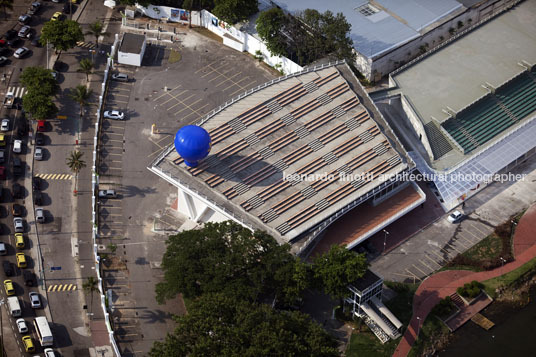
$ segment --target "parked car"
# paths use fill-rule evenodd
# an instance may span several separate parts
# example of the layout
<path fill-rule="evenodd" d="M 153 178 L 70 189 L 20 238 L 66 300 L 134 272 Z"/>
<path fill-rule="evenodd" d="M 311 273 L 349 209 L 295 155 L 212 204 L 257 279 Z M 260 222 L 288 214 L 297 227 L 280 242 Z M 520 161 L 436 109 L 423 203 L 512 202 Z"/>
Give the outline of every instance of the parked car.
<path fill-rule="evenodd" d="M 51 21 L 57 21 L 62 20 L 62 16 L 63 17 L 61 12 L 55 12 L 51 18 L 50 22 Z"/>
<path fill-rule="evenodd" d="M 123 73 L 116 73 L 112 74 L 112 79 L 116 80 L 117 81 L 128 82 L 129 80 L 129 78 L 127 74 Z"/>
<path fill-rule="evenodd" d="M 70 14 L 71 10 L 71 7 L 74 7 L 68 3 L 67 3 L 65 4 L 64 4 L 63 8 L 63 12 L 66 14 Z"/>
<path fill-rule="evenodd" d="M 4 119 L 3 118 L 0 126 L 0 130 L 3 131 L 9 131 L 9 127 L 10 120 L 7 118 Z"/>
<path fill-rule="evenodd" d="M 37 222 L 40 223 L 45 223 L 46 218 L 45 217 L 43 208 L 36 208 L 35 211 L 35 217 Z"/>
<path fill-rule="evenodd" d="M 31 30 L 30 26 L 24 26 L 19 30 L 18 35 L 18 37 L 22 38 L 26 38 L 26 37 L 30 31 Z"/>
<path fill-rule="evenodd" d="M 46 121 L 41 119 L 39 121 L 38 119 L 37 126 L 37 131 L 40 132 L 44 132 L 46 128 Z"/>
<path fill-rule="evenodd" d="M 24 194 L 23 187 L 19 184 L 18 183 L 14 183 L 12 186 L 12 194 L 14 198 L 20 199 L 24 198 Z"/>
<path fill-rule="evenodd" d="M 41 145 L 41 146 L 45 144 L 45 137 L 41 132 L 37 132 L 35 138 L 35 142 L 37 145 Z"/>
<path fill-rule="evenodd" d="M 24 280 L 26 286 L 35 286 L 35 274 L 30 270 L 23 270 L 23 274 Z"/>
<path fill-rule="evenodd" d="M 6 145 L 5 134 L 1 133 L 0 134 L 0 146 L 4 146 Z"/>
<path fill-rule="evenodd" d="M 13 152 L 16 153 L 21 153 L 22 151 L 22 141 L 17 139 L 18 140 L 14 140 L 13 147 Z"/>
<path fill-rule="evenodd" d="M 19 217 L 15 217 L 13 221 L 14 227 L 15 232 L 20 232 L 21 234 L 24 230 L 24 226 L 23 219 Z"/>
<path fill-rule="evenodd" d="M 29 49 L 25 47 L 21 47 L 16 50 L 14 54 L 14 57 L 19 59 L 24 57 L 28 55 L 30 52 L 30 50 Z"/>
<path fill-rule="evenodd" d="M 29 295 L 30 300 L 31 304 L 31 307 L 35 309 L 40 308 L 42 307 L 41 300 L 39 294 L 36 292 L 30 292 Z"/>
<path fill-rule="evenodd" d="M 5 152 L 4 150 L 0 150 L 0 163 L 3 163 L 5 160 Z"/>
<path fill-rule="evenodd" d="M 48 348 L 44 349 L 44 354 L 45 356 L 43 357 L 55 357 L 57 356 L 52 348 Z"/>
<path fill-rule="evenodd" d="M 12 207 L 12 213 L 14 217 L 21 217 L 23 213 L 23 206 L 18 204 L 13 204 Z"/>
<path fill-rule="evenodd" d="M 34 155 L 34 159 L 38 161 L 44 160 L 43 159 L 43 149 L 40 147 L 35 147 Z"/>
<path fill-rule="evenodd" d="M 17 265 L 18 268 L 25 268 L 27 267 L 27 263 L 26 258 L 24 253 L 16 253 L 16 257 Z"/>
<path fill-rule="evenodd" d="M 116 120 L 124 120 L 125 115 L 124 114 L 123 112 L 115 110 L 111 110 L 113 111 L 105 111 L 104 114 L 104 118 L 106 118 Z"/>
<path fill-rule="evenodd" d="M 99 198 L 116 198 L 116 194 L 115 190 L 111 189 L 107 189 L 109 190 L 100 190 L 98 193 Z"/>
<path fill-rule="evenodd" d="M 32 46 L 37 47 L 41 47 L 41 45 L 39 41 L 39 37 L 36 37 L 32 39 L 31 44 Z"/>
<path fill-rule="evenodd" d="M 7 247 L 5 243 L 1 242 L 0 243 L 0 255 L 7 255 Z"/>
<path fill-rule="evenodd" d="M 3 56 L 1 56 L 0 59 L 0 66 L 1 66 L 5 65 L 8 61 L 7 57 Z"/>
<path fill-rule="evenodd" d="M 22 40 L 20 38 L 16 37 L 8 41 L 8 46 L 12 48 L 14 48 L 18 47 L 22 44 Z M 18 32 L 17 33 L 18 35 Z"/>
<path fill-rule="evenodd" d="M 26 14 L 22 14 L 24 15 L 19 16 L 18 22 L 23 25 L 27 25 L 31 20 L 32 19 L 31 15 Z"/>
<path fill-rule="evenodd" d="M 2 56 L 6 57 L 11 53 L 9 49 L 5 47 L 0 47 L 0 56 Z M 6 44 L 8 43 L 4 40 L 0 40 L 0 41 L 4 41 L 4 44 Z"/>
<path fill-rule="evenodd" d="M 24 319 L 22 318 L 20 318 L 16 320 L 16 324 L 18 329 L 18 332 L 22 334 L 23 333 L 27 333 L 28 331 L 28 327 Z"/>
<path fill-rule="evenodd" d="M 37 13 L 40 9 L 41 7 L 41 3 L 39 2 L 33 2 L 30 7 L 28 14 L 33 15 Z"/>
<path fill-rule="evenodd" d="M 34 352 L 35 350 L 35 346 L 34 344 L 31 336 L 25 336 L 23 337 L 22 338 L 22 342 L 26 352 Z"/>
<path fill-rule="evenodd" d="M 13 280 L 4 280 L 4 290 L 5 288 L 6 295 L 10 296 L 15 295 L 15 290 L 14 285 L 12 281 Z"/>
<path fill-rule="evenodd" d="M 447 220 L 452 223 L 456 223 L 460 221 L 463 217 L 463 215 L 460 211 L 456 210 L 448 216 Z"/>
<path fill-rule="evenodd" d="M 12 161 L 13 171 L 13 175 L 15 176 L 19 176 L 23 174 L 23 164 L 21 160 L 17 157 L 14 157 Z"/>
<path fill-rule="evenodd" d="M 3 269 L 6 276 L 12 276 L 13 274 L 13 269 L 12 265 L 9 261 L 5 260 L 4 260 L 2 264 L 3 265 Z"/>
<path fill-rule="evenodd" d="M 0 179 L 6 179 L 6 173 L 5 168 L 4 166 L 0 166 Z"/>
<path fill-rule="evenodd" d="M 25 246 L 24 237 L 22 233 L 15 233 L 15 245 L 17 249 L 24 249 Z"/>
<path fill-rule="evenodd" d="M 32 180 L 32 189 L 35 191 L 37 191 L 41 189 L 41 179 L 38 177 L 33 177 Z"/>
<path fill-rule="evenodd" d="M 42 197 L 42 193 L 39 191 L 35 191 L 33 195 L 34 203 L 36 205 L 41 205 L 43 204 Z"/>
<path fill-rule="evenodd" d="M 4 34 L 4 38 L 9 41 L 10 40 L 16 38 L 18 33 L 16 30 L 12 29 L 10 29 Z"/>

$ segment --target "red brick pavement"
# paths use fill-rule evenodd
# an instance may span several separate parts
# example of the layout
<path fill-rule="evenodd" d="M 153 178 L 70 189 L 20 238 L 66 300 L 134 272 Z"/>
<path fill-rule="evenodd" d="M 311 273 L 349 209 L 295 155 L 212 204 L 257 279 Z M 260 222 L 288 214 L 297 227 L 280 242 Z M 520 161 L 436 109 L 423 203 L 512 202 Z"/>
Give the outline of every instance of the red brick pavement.
<path fill-rule="evenodd" d="M 457 287 L 474 280 L 481 281 L 487 280 L 504 274 L 518 268 L 536 256 L 536 244 L 528 245 L 530 242 L 535 240 L 534 235 L 536 216 L 536 205 L 532 205 L 521 219 L 516 230 L 514 238 L 514 248 L 519 241 L 516 260 L 501 267 L 490 271 L 478 272 L 455 270 L 444 271 L 433 275 L 424 280 L 417 290 L 413 302 L 413 316 L 406 331 L 392 357 L 406 357 L 415 341 L 418 324 L 423 322 L 431 310 L 441 299 L 454 293 Z M 526 234 L 532 235 L 532 237 L 525 237 Z"/>

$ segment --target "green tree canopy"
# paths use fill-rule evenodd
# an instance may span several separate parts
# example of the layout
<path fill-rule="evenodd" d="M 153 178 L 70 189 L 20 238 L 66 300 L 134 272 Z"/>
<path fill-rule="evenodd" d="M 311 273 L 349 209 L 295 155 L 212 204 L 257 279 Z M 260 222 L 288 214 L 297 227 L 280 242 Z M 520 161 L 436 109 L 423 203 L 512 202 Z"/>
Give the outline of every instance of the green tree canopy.
<path fill-rule="evenodd" d="M 207 294 L 195 301 L 190 308 L 187 315 L 176 318 L 178 325 L 173 334 L 168 334 L 164 342 L 155 342 L 149 355 L 153 357 L 203 356 L 339 356 L 336 341 L 308 316 L 299 312 L 278 311 L 265 304 L 258 304 L 244 301 L 240 302 L 230 296 L 223 294 Z"/>
<path fill-rule="evenodd" d="M 77 43 L 84 40 L 84 36 L 80 26 L 77 22 L 70 20 L 63 21 L 51 21 L 45 22 L 41 31 L 40 43 L 46 47 L 47 41 L 54 46 L 56 51 L 63 51 L 75 47 Z"/>
<path fill-rule="evenodd" d="M 230 221 L 220 223 L 207 223 L 203 229 L 187 231 L 168 237 L 167 248 L 162 260 L 162 268 L 164 272 L 164 280 L 156 285 L 157 301 L 161 303 L 181 293 L 187 298 L 194 298 L 206 293 L 215 293 L 222 292 L 240 299 L 255 301 L 268 296 L 275 296 L 282 301 L 292 300 L 298 290 L 307 284 L 302 279 L 302 268 L 289 252 L 289 245 L 280 245 L 267 233 L 258 231 L 253 233 L 248 229 Z M 293 284 L 294 288 L 289 288 L 287 284 Z"/>
<path fill-rule="evenodd" d="M 333 245 L 329 251 L 315 258 L 313 264 L 314 276 L 319 286 L 328 294 L 335 298 L 341 299 L 349 295 L 348 285 L 354 282 L 365 274 L 368 267 L 368 263 L 364 254 L 356 254 L 343 246 Z"/>
<path fill-rule="evenodd" d="M 247 19 L 258 11 L 258 0 L 215 0 L 214 2 L 215 6 L 211 12 L 221 20 L 230 24 L 235 24 L 239 22 Z"/>
<path fill-rule="evenodd" d="M 58 92 L 59 88 L 58 84 L 56 80 L 52 75 L 52 71 L 48 69 L 41 67 L 25 67 L 20 77 L 20 81 L 22 85 L 26 87 L 29 91 L 33 90 L 37 91 L 41 94 L 48 96 L 54 95 Z"/>
<path fill-rule="evenodd" d="M 281 30 L 287 26 L 289 21 L 286 15 L 280 8 L 275 7 L 265 11 L 261 12 L 256 21 L 256 29 L 261 39 L 265 42 L 268 49 L 272 55 L 281 56 L 287 56 L 287 44 Z"/>
<path fill-rule="evenodd" d="M 23 107 L 24 111 L 28 113 L 35 119 L 46 119 L 55 116 L 58 111 L 58 109 L 54 103 L 49 95 L 41 93 L 39 90 L 31 89 L 23 96 Z"/>

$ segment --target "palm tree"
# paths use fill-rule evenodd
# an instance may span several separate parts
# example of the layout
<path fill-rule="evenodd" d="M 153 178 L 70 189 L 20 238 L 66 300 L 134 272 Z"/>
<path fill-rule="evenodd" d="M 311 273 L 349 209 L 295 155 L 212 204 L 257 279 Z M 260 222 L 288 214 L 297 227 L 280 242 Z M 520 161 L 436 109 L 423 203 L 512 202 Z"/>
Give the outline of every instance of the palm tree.
<path fill-rule="evenodd" d="M 83 153 L 77 150 L 76 151 L 72 151 L 69 155 L 66 160 L 67 165 L 74 174 L 75 172 L 75 193 L 76 195 L 77 187 L 77 178 L 78 174 L 82 168 L 86 167 L 86 164 L 84 160 L 82 160 Z"/>
<path fill-rule="evenodd" d="M 70 92 L 69 95 L 70 99 L 71 99 L 79 104 L 80 108 L 80 118 L 82 117 L 83 111 L 83 107 L 89 105 L 88 101 L 90 97 L 92 94 L 92 90 L 83 85 L 78 85 L 75 89 Z"/>
<path fill-rule="evenodd" d="M 86 75 L 86 81 L 89 81 L 89 74 L 91 74 L 94 67 L 92 62 L 88 58 L 84 58 L 79 62 L 80 68 L 76 71 L 78 72 L 85 73 Z"/>
<path fill-rule="evenodd" d="M 13 0 L 0 0 L 0 6 L 2 6 L 4 11 L 5 18 L 7 21 L 7 9 L 12 10 L 13 10 Z"/>
<path fill-rule="evenodd" d="M 97 287 L 98 282 L 96 278 L 91 276 L 91 277 L 86 278 L 88 279 L 83 283 L 83 290 L 88 294 L 90 294 L 90 312 L 92 311 L 93 295 L 94 292 L 98 292 L 99 291 L 98 286 Z"/>
<path fill-rule="evenodd" d="M 98 46 L 98 38 L 101 36 L 106 36 L 110 33 L 103 31 L 104 26 L 101 21 L 97 21 L 89 25 L 89 31 L 85 34 L 87 35 L 91 35 L 95 36 L 96 46 L 97 48 Z"/>

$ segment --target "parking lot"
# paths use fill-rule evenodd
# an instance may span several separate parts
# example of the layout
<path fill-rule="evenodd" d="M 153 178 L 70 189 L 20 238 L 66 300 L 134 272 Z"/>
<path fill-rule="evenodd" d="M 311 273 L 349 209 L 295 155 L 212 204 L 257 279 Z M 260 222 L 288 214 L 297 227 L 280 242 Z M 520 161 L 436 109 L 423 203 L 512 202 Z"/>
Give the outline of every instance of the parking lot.
<path fill-rule="evenodd" d="M 165 248 L 166 235 L 178 229 L 185 220 L 170 208 L 177 197 L 177 191 L 170 185 L 156 177 L 146 169 L 150 162 L 165 148 L 172 143 L 176 131 L 183 125 L 195 123 L 212 110 L 238 94 L 274 78 L 271 72 L 262 67 L 252 58 L 228 48 L 193 31 L 182 33 L 181 46 L 175 44 L 172 48 L 154 44 L 147 47 L 142 68 L 119 65 L 115 65 L 115 71 L 127 74 L 130 78 L 128 82 L 111 81 L 105 100 L 104 110 L 118 110 L 124 112 L 125 120 L 104 119 L 100 133 L 99 168 L 99 189 L 115 189 L 118 198 L 101 198 L 99 206 L 100 250 L 107 250 L 111 243 L 117 248 L 115 256 L 121 261 L 104 272 L 106 284 L 112 292 L 113 315 L 117 339 L 124 355 L 146 355 L 155 339 L 161 339 L 173 326 L 169 313 L 184 313 L 184 308 L 181 300 L 171 301 L 163 306 L 157 305 L 154 296 L 154 285 L 162 276 L 160 261 Z M 178 51 L 181 57 L 179 62 L 169 63 L 170 49 Z M 153 123 L 156 131 L 152 132 Z"/>

